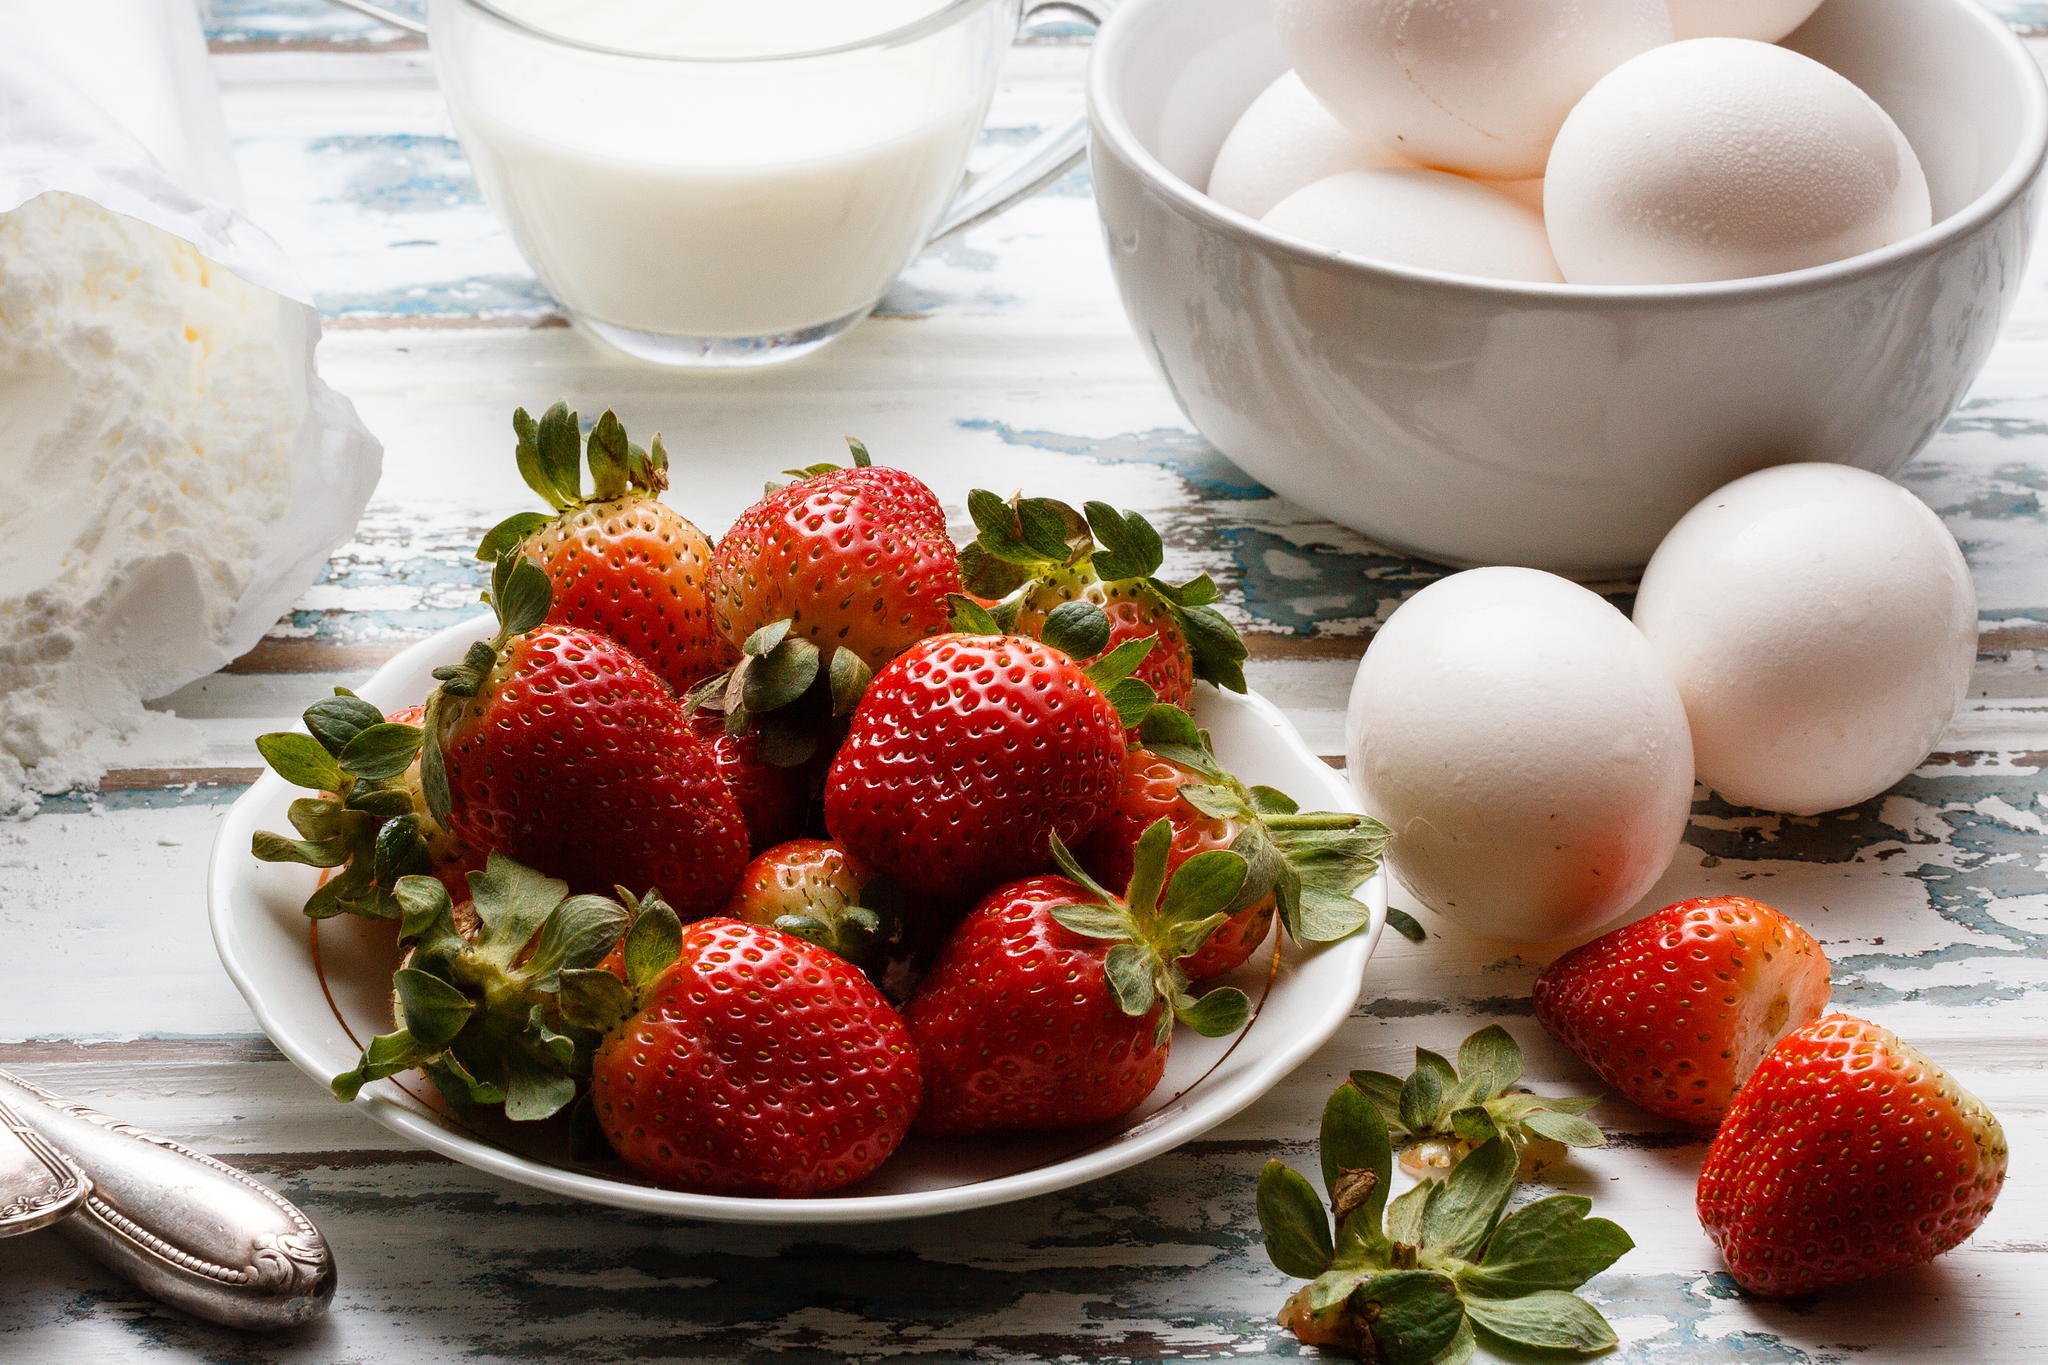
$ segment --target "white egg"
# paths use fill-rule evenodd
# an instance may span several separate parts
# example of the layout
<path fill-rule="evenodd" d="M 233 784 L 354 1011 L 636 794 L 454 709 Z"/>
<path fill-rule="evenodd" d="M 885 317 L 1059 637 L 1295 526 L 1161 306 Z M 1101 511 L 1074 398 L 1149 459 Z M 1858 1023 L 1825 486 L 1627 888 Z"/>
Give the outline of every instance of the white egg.
<path fill-rule="evenodd" d="M 1680 40 L 1704 37 L 1738 37 L 1776 43 L 1806 21 L 1819 6 L 1821 0 L 1667 0 L 1675 35 Z"/>
<path fill-rule="evenodd" d="M 1288 195 L 1310 184 L 1345 171 L 1394 167 L 1404 163 L 1390 148 L 1364 140 L 1337 122 L 1291 71 L 1274 81 L 1246 110 L 1220 148 L 1206 185 L 1209 196 L 1226 206 L 1253 217 L 1261 217 Z"/>
<path fill-rule="evenodd" d="M 1699 779 L 1733 804 L 1808 816 L 1856 804 L 1893 787 L 1932 751 L 1966 693 L 1976 657 L 1978 617 L 1970 574 L 1959 548 L 1937 515 L 1906 489 L 1873 473 L 1837 464 L 1803 463 L 1770 468 L 1737 480 L 1700 502 L 1668 533 L 1645 572 L 1633 618 L 1676 682 L 1689 714 Z"/>
<path fill-rule="evenodd" d="M 1845 78 L 1797 52 L 1750 40 L 1711 38 L 1671 44 L 1634 58 L 1603 78 L 1572 111 L 1556 141 L 1546 179 L 1544 210 L 1556 258 L 1568 281 L 1585 284 L 1661 284 L 1749 278 L 1816 266 L 1880 248 L 1923 230 L 1932 222 L 1928 185 L 1918 159 L 1889 115 Z"/>
<path fill-rule="evenodd" d="M 1426 588 L 1394 613 L 1371 644 L 1356 674 L 1347 721 L 1349 771 L 1363 803 L 1392 830 L 1389 864 L 1420 901 L 1477 933 L 1517 941 L 1544 941 L 1596 929 L 1631 908 L 1668 868 L 1686 828 L 1693 786 L 1691 746 L 1679 694 L 1646 642 L 1619 611 L 1586 588 L 1538 570 L 1496 567 L 1461 572 Z"/>
<path fill-rule="evenodd" d="M 1575 102 L 1604 74 L 1630 57 L 1671 39 L 1670 16 L 1660 0 L 1289 0 L 1275 0 L 1274 16 L 1282 44 L 1305 83 L 1339 120 L 1365 138 L 1386 143 L 1414 162 L 1492 178 L 1521 179 L 1541 176 L 1551 142 Z"/>
<path fill-rule="evenodd" d="M 1540 215 L 1523 203 L 1480 182 L 1444 172 L 1412 169 L 1350 171 L 1316 182 L 1286 197 L 1262 221 L 1279 231 L 1345 254 L 1477 276 L 1558 283 L 1561 279 L 1550 251 Z"/>

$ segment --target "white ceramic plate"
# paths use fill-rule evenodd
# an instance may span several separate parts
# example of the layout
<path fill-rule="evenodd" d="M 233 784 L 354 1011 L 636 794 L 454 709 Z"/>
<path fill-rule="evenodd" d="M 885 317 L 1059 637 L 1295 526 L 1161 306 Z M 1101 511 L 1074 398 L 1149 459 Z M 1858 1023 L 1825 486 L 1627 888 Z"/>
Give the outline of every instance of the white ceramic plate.
<path fill-rule="evenodd" d="M 832 1195 L 790 1200 L 705 1195 L 657 1189 L 616 1168 L 578 1164 L 565 1155 L 559 1131 L 508 1132 L 505 1122 L 466 1124 L 432 1103 L 431 1087 L 411 1075 L 369 1086 L 357 1103 L 387 1128 L 455 1160 L 531 1186 L 623 1208 L 722 1221 L 787 1224 L 879 1222 L 976 1208 L 1043 1194 L 1123 1169 L 1185 1143 L 1250 1105 L 1331 1036 L 1350 1011 L 1384 922 L 1386 898 L 1383 874 L 1360 890 L 1373 913 L 1369 928 L 1345 942 L 1315 951 L 1269 947 L 1229 978 L 1249 992 L 1257 1010 L 1246 1030 L 1231 1039 L 1208 1040 L 1179 1029 L 1163 1083 L 1145 1104 L 1115 1125 L 1083 1132 L 966 1140 L 912 1138 L 873 1177 Z M 344 917 L 315 927 L 299 911 L 317 876 L 308 868 L 258 862 L 248 851 L 256 829 L 287 829 L 286 807 L 301 792 L 267 773 L 225 815 L 208 871 L 211 926 L 222 963 L 272 1041 L 298 1066 L 321 1083 L 355 1065 L 363 1041 L 390 1028 L 389 981 L 396 956 L 390 928 Z M 1196 709 L 1223 762 L 1249 782 L 1274 785 L 1311 808 L 1356 809 L 1347 783 L 1309 751 L 1277 709 L 1263 699 L 1205 689 Z M 445 631 L 402 652 L 363 686 L 360 695 L 387 711 L 416 702 L 430 690 L 432 667 L 457 661 L 468 643 L 487 633 L 474 623 Z"/>

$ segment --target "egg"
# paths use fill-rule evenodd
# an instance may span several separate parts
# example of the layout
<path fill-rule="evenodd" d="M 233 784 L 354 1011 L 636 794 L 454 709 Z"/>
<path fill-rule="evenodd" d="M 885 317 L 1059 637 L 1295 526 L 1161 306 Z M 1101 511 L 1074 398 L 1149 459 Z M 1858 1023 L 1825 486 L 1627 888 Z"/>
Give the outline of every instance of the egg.
<path fill-rule="evenodd" d="M 1348 171 L 1316 182 L 1282 199 L 1262 220 L 1271 228 L 1346 254 L 1476 276 L 1529 281 L 1561 282 L 1539 214 L 1514 198 L 1478 182 L 1440 171 L 1408 169 Z"/>
<path fill-rule="evenodd" d="M 1491 178 L 1524 179 L 1541 176 L 1551 142 L 1575 102 L 1606 72 L 1640 52 L 1671 40 L 1673 30 L 1662 0 L 1275 0 L 1273 14 L 1282 45 L 1306 85 L 1338 120 L 1366 139 L 1390 146 L 1415 163 Z"/>
<path fill-rule="evenodd" d="M 1675 35 L 1680 40 L 1703 37 L 1740 37 L 1774 43 L 1789 35 L 1817 10 L 1821 0 L 1667 0 Z"/>
<path fill-rule="evenodd" d="M 1337 122 L 1307 89 L 1292 70 L 1268 86 L 1238 120 L 1219 151 L 1207 182 L 1207 193 L 1219 203 L 1255 218 L 1262 217 L 1290 193 L 1343 171 L 1393 167 L 1404 163 L 1390 148 L 1364 140 Z"/>
<path fill-rule="evenodd" d="M 1662 284 L 1750 278 L 1817 266 L 1881 248 L 1929 227 L 1932 217 L 1928 186 L 1919 160 L 1893 120 L 1850 81 L 1800 53 L 1745 39 L 1706 38 L 1671 44 L 1634 58 L 1604 77 L 1573 110 L 1556 139 L 1545 184 L 1545 215 L 1557 263 L 1574 284 Z"/>
<path fill-rule="evenodd" d="M 1699 779 L 1732 804 L 1807 816 L 1854 805 L 1892 788 L 1933 750 L 1966 694 L 1977 654 L 1977 610 L 1968 568 L 1954 540 L 1935 513 L 1906 489 L 1878 475 L 1839 464 L 1801 463 L 1765 469 L 1729 484 L 1694 506 L 1661 543 L 1643 577 L 1633 618 L 1672 676 L 1689 714 Z"/>
<path fill-rule="evenodd" d="M 1424 589 L 1392 614 L 1361 660 L 1351 695 L 1346 730 L 1349 772 L 1365 808 L 1389 826 L 1389 865 L 1425 905 L 1479 934 L 1517 941 L 1544 941 L 1597 929 L 1637 904 L 1671 862 L 1687 824 L 1693 784 L 1691 744 L 1678 692 L 1648 644 L 1615 607 L 1582 586 L 1537 570 L 1497 567 L 1457 573 Z"/>

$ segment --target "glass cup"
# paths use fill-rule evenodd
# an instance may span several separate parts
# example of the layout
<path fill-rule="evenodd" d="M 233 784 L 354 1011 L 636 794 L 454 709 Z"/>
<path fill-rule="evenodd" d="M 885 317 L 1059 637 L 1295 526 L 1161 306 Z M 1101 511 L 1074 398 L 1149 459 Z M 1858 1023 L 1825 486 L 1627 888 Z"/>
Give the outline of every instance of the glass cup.
<path fill-rule="evenodd" d="M 999 64 L 1019 26 L 1021 0 L 896 0 L 889 4 L 748 3 L 599 6 L 574 0 L 431 0 L 428 26 L 442 87 L 467 156 L 527 261 L 576 322 L 628 354 L 673 367 L 723 369 L 776 363 L 820 349 L 870 312 L 899 272 L 929 243 L 1009 207 L 1076 162 L 1086 143 L 1081 117 L 1043 136 L 961 191 L 965 165 L 992 96 Z M 1065 2 L 1040 8 L 1093 16 Z"/>

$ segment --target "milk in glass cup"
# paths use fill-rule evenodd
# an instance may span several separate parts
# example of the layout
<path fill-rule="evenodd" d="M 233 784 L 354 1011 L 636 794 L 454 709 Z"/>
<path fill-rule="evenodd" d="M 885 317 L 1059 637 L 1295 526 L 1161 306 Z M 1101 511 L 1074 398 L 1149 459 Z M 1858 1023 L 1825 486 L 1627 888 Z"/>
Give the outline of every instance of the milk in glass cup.
<path fill-rule="evenodd" d="M 990 100 L 999 63 L 1017 28 L 1019 0 L 432 0 L 428 19 L 442 86 L 463 144 L 484 188 L 534 270 L 575 320 L 625 352 L 671 366 L 724 367 L 767 364 L 818 349 L 866 315 L 947 214 Z M 1044 164 L 1017 168 L 1048 180 Z"/>

